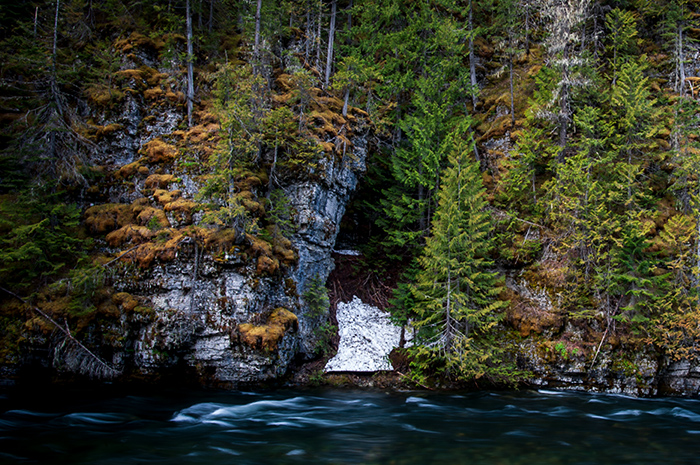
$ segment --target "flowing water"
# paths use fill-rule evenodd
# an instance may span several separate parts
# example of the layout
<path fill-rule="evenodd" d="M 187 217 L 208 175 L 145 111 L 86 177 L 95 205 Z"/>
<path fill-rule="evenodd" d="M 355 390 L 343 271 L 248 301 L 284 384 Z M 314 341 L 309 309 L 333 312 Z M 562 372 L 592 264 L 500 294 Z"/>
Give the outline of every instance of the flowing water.
<path fill-rule="evenodd" d="M 353 391 L 335 390 L 301 391 L 284 390 L 268 392 L 178 392 L 143 395 L 79 396 L 54 396 L 50 398 L 0 396 L 0 463 L 103 464 L 418 464 L 696 464 L 700 453 L 700 401 L 675 399 L 634 399 L 626 397 L 551 391 L 449 393 Z"/>

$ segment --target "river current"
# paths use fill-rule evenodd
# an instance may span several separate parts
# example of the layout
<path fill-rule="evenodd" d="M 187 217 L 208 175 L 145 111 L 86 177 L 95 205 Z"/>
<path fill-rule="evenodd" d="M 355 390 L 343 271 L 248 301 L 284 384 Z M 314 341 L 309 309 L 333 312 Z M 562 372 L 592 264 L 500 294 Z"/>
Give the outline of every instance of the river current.
<path fill-rule="evenodd" d="M 85 396 L 80 395 L 0 397 L 0 463 L 105 464 L 449 464 L 696 464 L 700 453 L 700 401 L 679 399 L 636 399 L 618 396 L 549 391 L 446 393 L 327 390 L 280 390 L 267 392 L 218 392 L 184 391 L 135 395 Z"/>

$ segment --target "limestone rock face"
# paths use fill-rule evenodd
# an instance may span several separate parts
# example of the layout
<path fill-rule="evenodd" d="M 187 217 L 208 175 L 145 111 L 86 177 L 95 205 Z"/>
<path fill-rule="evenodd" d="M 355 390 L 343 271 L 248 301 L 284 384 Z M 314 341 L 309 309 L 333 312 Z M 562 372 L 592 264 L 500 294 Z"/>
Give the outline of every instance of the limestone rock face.
<path fill-rule="evenodd" d="M 364 303 L 355 296 L 351 302 L 338 304 L 337 312 L 340 340 L 338 352 L 327 364 L 325 368 L 325 372 L 373 372 L 393 369 L 388 358 L 390 352 L 400 344 L 402 328 L 395 326 L 390 320 L 388 314 L 375 307 Z"/>
<path fill-rule="evenodd" d="M 328 312 L 310 311 L 304 297 L 313 279 L 324 283 L 333 267 L 332 253 L 346 206 L 366 168 L 368 126 L 362 116 L 353 119 L 353 132 L 347 131 L 347 151 L 323 150 L 313 164 L 277 178 L 273 186 L 282 190 L 287 198 L 294 231 L 282 251 L 254 252 L 255 241 L 266 231 L 234 231 L 224 250 L 206 252 L 202 231 L 211 231 L 213 226 L 203 223 L 205 207 L 197 204 L 207 173 L 205 152 L 195 141 L 208 141 L 210 151 L 216 149 L 220 125 L 205 108 L 195 128 L 183 128 L 184 106 L 180 62 L 163 58 L 153 47 L 141 47 L 134 38 L 130 54 L 124 54 L 117 74 L 125 90 L 122 97 L 110 106 L 91 108 L 91 122 L 102 131 L 91 162 L 109 176 L 109 181 L 95 187 L 84 208 L 115 205 L 111 226 L 100 225 L 91 229 L 106 256 L 114 256 L 134 247 L 133 257 L 147 249 L 135 247 L 147 241 L 152 250 L 167 248 L 167 253 L 136 260 L 114 272 L 111 283 L 115 292 L 131 294 L 148 312 L 136 315 L 126 312 L 109 328 L 115 342 L 101 351 L 124 376 L 157 376 L 164 370 L 178 370 L 198 376 L 206 385 L 232 385 L 265 382 L 283 377 L 293 360 L 313 357 L 320 333 L 317 328 L 328 319 Z M 261 208 L 270 185 L 265 179 L 273 154 L 261 151 L 260 173 L 251 174 L 246 198 Z M 289 312 L 284 325 L 273 319 L 277 308 Z M 110 241 L 106 236 L 119 228 L 133 228 Z M 265 241 L 262 247 L 278 248 Z"/>
<path fill-rule="evenodd" d="M 181 366 L 196 370 L 206 384 L 231 385 L 269 381 L 284 376 L 293 358 L 312 356 L 317 337 L 316 329 L 328 315 L 310 315 L 303 296 L 311 278 L 317 277 L 324 283 L 333 266 L 332 253 L 345 207 L 365 167 L 363 141 L 358 141 L 355 156 L 328 168 L 318 182 L 305 181 L 285 187 L 285 191 L 296 214 L 297 231 L 291 239 L 298 256 L 297 264 L 273 276 L 259 276 L 251 265 L 235 256 L 214 258 L 200 252 L 193 243 L 184 242 L 178 247 L 176 259 L 166 263 L 157 262 L 136 276 L 124 277 L 117 285 L 118 290 L 132 293 L 149 299 L 155 314 L 153 320 L 135 331 L 131 361 L 135 370 L 145 374 L 157 374 L 160 369 Z M 241 337 L 239 325 L 252 323 L 264 327 L 266 315 L 280 306 L 297 315 L 299 325 L 286 329 L 283 336 L 274 342 L 273 347 L 255 347 Z M 128 361 L 129 357 L 120 354 L 117 360 Z"/>

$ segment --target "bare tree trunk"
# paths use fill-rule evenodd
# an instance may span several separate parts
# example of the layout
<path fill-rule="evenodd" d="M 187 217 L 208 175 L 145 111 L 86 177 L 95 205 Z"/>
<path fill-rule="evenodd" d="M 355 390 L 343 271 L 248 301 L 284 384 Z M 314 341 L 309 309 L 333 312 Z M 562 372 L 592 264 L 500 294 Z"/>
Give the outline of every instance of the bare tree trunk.
<path fill-rule="evenodd" d="M 475 64 L 474 44 L 473 21 L 473 1 L 469 0 L 469 18 L 468 22 L 469 32 L 469 56 L 470 76 L 470 80 L 472 88 L 472 101 L 473 107 L 475 110 L 478 102 L 477 96 L 478 84 L 476 77 Z"/>
<path fill-rule="evenodd" d="M 53 36 L 52 59 L 52 73 L 55 79 L 56 72 L 57 52 L 57 38 L 58 24 L 60 5 L 60 0 L 56 0 L 55 14 L 55 18 Z"/>
<path fill-rule="evenodd" d="M 698 270 L 700 265 L 700 214 L 696 213 L 696 225 L 697 229 L 696 248 L 696 265 L 695 269 Z M 697 290 L 700 286 L 700 276 L 695 272 L 692 278 L 693 283 Z M 700 299 L 697 305 L 700 310 Z M 700 186 L 698 189 L 698 193 L 700 193 Z"/>
<path fill-rule="evenodd" d="M 350 93 L 350 89 L 349 86 L 345 88 L 344 103 L 342 110 L 342 116 L 345 117 L 347 116 L 349 100 Z"/>
<path fill-rule="evenodd" d="M 306 12 L 306 35 L 305 58 L 305 62 L 308 63 L 310 55 L 311 48 L 311 8 L 310 5 Z"/>
<path fill-rule="evenodd" d="M 209 17 L 208 23 L 208 27 L 209 33 L 211 33 L 213 28 L 214 16 L 214 6 L 215 0 L 210 0 Z"/>
<path fill-rule="evenodd" d="M 190 0 L 186 0 L 186 5 L 187 52 L 187 106 L 188 126 L 192 127 L 192 114 L 194 95 L 193 72 L 193 61 L 192 28 L 192 21 L 190 4 Z"/>
<path fill-rule="evenodd" d="M 678 30 L 678 57 L 679 81 L 679 94 L 682 96 L 684 93 L 684 88 L 686 76 L 685 70 L 684 59 L 683 33 L 683 29 L 681 25 L 679 25 Z"/>
<path fill-rule="evenodd" d="M 324 84 L 324 88 L 328 88 L 332 66 L 333 60 L 333 55 L 334 39 L 336 19 L 336 12 L 337 4 L 336 0 L 332 0 L 332 5 L 329 30 L 328 49 L 327 55 L 325 75 Z"/>
<path fill-rule="evenodd" d="M 526 0 L 524 5 L 525 9 L 525 45 L 526 55 L 529 59 L 530 53 L 529 49 L 530 47 L 529 41 L 530 37 L 529 31 L 530 33 L 530 7 L 529 2 L 530 1 Z"/>
<path fill-rule="evenodd" d="M 203 21 L 202 17 L 203 7 L 203 0 L 199 0 L 199 6 L 197 14 L 198 14 L 198 25 L 200 32 L 203 28 Z"/>
<path fill-rule="evenodd" d="M 255 19 L 255 27 L 254 50 L 254 57 L 256 61 L 259 57 L 260 38 L 261 20 L 261 14 L 262 0 L 257 0 L 257 3 Z"/>
<path fill-rule="evenodd" d="M 564 162 L 567 138 L 568 122 L 569 115 L 568 114 L 568 86 L 564 83 L 562 86 L 560 100 L 559 129 L 559 143 L 560 149 L 559 158 L 559 162 Z"/>
<path fill-rule="evenodd" d="M 317 27 L 317 31 L 315 40 L 317 41 L 316 48 L 316 69 L 320 71 L 321 55 L 321 44 L 322 22 L 322 9 L 323 5 L 321 1 L 318 0 L 318 8 Z"/>
<path fill-rule="evenodd" d="M 514 126 L 516 121 L 515 117 L 514 102 L 514 94 L 513 71 L 513 58 L 512 53 L 509 53 L 509 74 L 510 96 L 510 101 L 511 121 Z"/>
<path fill-rule="evenodd" d="M 60 0 L 57 0 L 56 3 L 52 51 L 51 64 L 50 87 L 52 96 L 56 106 L 56 111 L 58 115 L 63 115 L 63 108 L 62 101 L 58 86 L 57 69 L 57 51 L 58 29 L 58 25 L 60 6 Z M 52 139 L 51 148 L 51 153 L 55 155 L 55 148 L 54 139 L 55 135 L 52 131 L 51 141 Z"/>

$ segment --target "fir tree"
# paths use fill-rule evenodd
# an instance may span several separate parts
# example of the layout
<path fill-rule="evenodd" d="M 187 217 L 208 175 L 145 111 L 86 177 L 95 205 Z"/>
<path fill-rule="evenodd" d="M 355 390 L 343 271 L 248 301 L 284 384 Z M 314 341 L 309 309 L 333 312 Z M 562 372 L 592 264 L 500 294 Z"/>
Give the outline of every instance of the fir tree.
<path fill-rule="evenodd" d="M 444 361 L 448 375 L 463 379 L 479 378 L 489 372 L 495 349 L 481 343 L 490 336 L 501 316 L 501 312 L 506 303 L 496 298 L 501 289 L 498 275 L 486 269 L 493 264 L 487 257 L 493 246 L 491 217 L 486 210 L 487 203 L 478 165 L 467 159 L 468 146 L 461 142 L 451 154 L 440 188 L 438 209 L 432 222 L 431 235 L 426 241 L 426 246 L 419 260 L 420 269 L 413 291 L 415 298 L 419 341 L 425 345 L 417 351 L 417 360 Z"/>

